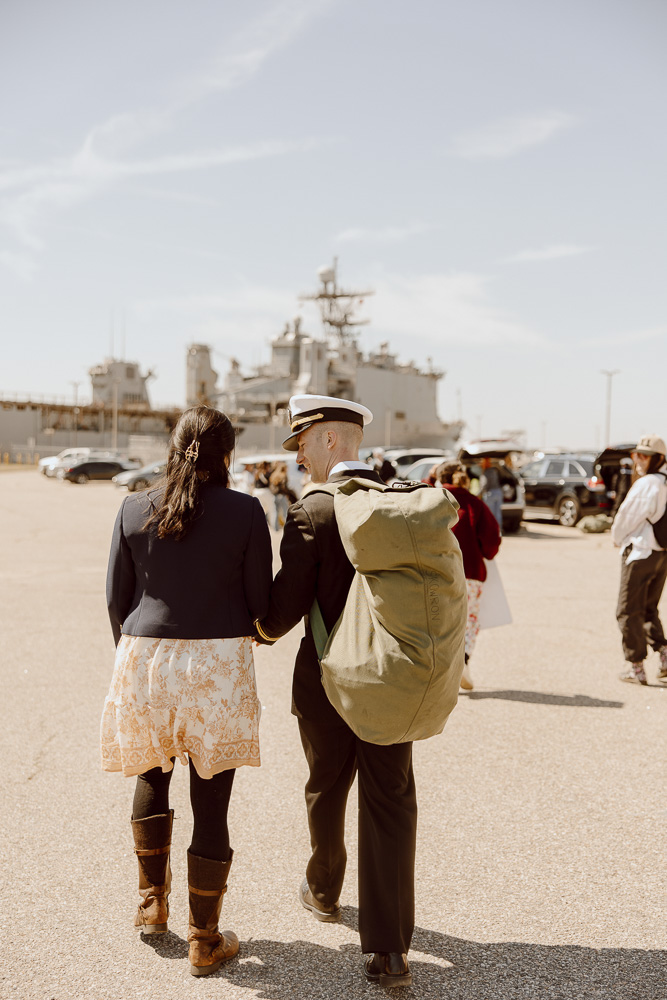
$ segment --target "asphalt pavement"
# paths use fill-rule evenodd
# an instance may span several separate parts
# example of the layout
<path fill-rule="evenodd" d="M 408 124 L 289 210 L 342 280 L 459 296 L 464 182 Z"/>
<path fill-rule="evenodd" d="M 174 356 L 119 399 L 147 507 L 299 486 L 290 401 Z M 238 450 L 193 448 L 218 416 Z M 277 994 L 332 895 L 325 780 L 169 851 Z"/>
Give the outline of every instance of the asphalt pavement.
<path fill-rule="evenodd" d="M 262 711 L 260 769 L 243 768 L 236 777 L 230 819 L 234 859 L 221 922 L 241 939 L 240 956 L 208 978 L 193 978 L 188 973 L 186 855 L 191 826 L 186 770 L 179 765 L 172 786 L 175 812 L 170 932 L 144 939 L 131 927 L 136 903 L 136 868 L 129 822 L 133 781 L 100 770 L 98 740 L 100 714 L 112 671 L 113 647 L 104 598 L 104 576 L 113 521 L 123 494 L 109 484 L 70 485 L 25 470 L 0 472 L 0 661 L 2 728 L 0 836 L 0 1000 L 132 1000 L 136 999 L 327 1000 L 378 998 L 388 992 L 364 981 L 357 931 L 356 790 L 351 795 L 347 818 L 349 861 L 340 925 L 317 923 L 296 899 L 309 851 L 303 792 L 306 770 L 290 702 L 291 669 L 301 630 L 297 628 L 274 647 L 255 652 Z M 393 992 L 399 997 L 493 1000 L 532 998 L 563 1000 L 664 1000 L 667 994 L 665 850 L 667 842 L 666 757 L 667 689 L 656 682 L 657 655 L 648 658 L 649 687 L 641 688 L 618 682 L 622 659 L 614 615 L 620 562 L 608 535 L 592 535 L 537 521 L 504 540 L 498 561 L 514 617 L 513 625 L 481 633 L 471 666 L 476 688 L 461 698 L 442 736 L 414 745 L 419 805 L 416 924 L 411 957 L 415 985 Z"/>

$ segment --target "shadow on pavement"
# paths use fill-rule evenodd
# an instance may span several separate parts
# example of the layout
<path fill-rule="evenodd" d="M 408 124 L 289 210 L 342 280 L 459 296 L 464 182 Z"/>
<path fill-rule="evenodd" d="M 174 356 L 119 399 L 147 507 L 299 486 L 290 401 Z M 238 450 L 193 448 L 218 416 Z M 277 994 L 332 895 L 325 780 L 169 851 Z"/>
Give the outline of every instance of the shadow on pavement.
<path fill-rule="evenodd" d="M 549 946 L 518 942 L 478 943 L 416 928 L 410 960 L 414 978 L 413 986 L 392 996 L 446 998 L 450 1000 L 513 1000 L 543 997 L 555 1000 L 664 1000 L 667 952 L 635 949 L 596 949 L 570 945 Z M 261 1000 L 287 1000 L 321 998 L 380 997 L 389 995 L 364 979 L 361 953 L 356 945 L 344 944 L 339 950 L 299 940 L 287 943 L 253 939 L 242 943 L 239 957 L 211 976 L 250 991 Z M 357 919 L 348 913 L 344 923 Z"/>
<path fill-rule="evenodd" d="M 571 540 L 576 540 L 580 537 L 581 533 L 573 528 L 559 525 L 556 521 L 547 521 L 549 520 L 537 521 L 530 520 L 523 523 L 518 532 L 510 533 L 505 533 L 503 537 L 530 539 L 550 540 L 561 541 L 563 538 Z M 549 526 L 562 529 L 562 534 L 553 534 L 538 530 L 535 525 Z M 527 525 L 530 525 L 531 531 L 527 530 Z"/>
<path fill-rule="evenodd" d="M 567 707 L 606 708 L 612 708 L 619 709 L 624 707 L 624 702 L 594 698 L 584 695 L 560 695 L 529 691 L 513 690 L 499 690 L 495 691 L 474 691 L 468 692 L 460 691 L 459 696 L 474 700 L 495 699 L 546 705 L 555 705 Z"/>
<path fill-rule="evenodd" d="M 141 941 L 152 948 L 159 957 L 169 959 L 177 959 L 181 960 L 188 957 L 189 947 L 188 942 L 172 931 L 162 934 L 151 934 L 147 935 L 141 932 Z"/>

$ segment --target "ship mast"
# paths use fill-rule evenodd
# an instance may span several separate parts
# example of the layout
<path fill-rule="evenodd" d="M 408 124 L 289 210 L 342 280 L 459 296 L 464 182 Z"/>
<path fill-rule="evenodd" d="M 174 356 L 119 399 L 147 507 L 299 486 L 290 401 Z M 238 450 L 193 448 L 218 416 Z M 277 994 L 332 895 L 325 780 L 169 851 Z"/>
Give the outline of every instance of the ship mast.
<path fill-rule="evenodd" d="M 317 293 L 299 295 L 299 302 L 311 301 L 316 302 L 320 311 L 326 337 L 331 340 L 336 340 L 340 343 L 355 341 L 354 328 L 368 323 L 369 319 L 354 319 L 354 310 L 360 306 L 366 297 L 375 294 L 372 290 L 358 291 L 346 290 L 338 286 L 337 273 L 338 258 L 336 256 L 331 267 L 322 267 L 317 272 L 322 286 Z"/>

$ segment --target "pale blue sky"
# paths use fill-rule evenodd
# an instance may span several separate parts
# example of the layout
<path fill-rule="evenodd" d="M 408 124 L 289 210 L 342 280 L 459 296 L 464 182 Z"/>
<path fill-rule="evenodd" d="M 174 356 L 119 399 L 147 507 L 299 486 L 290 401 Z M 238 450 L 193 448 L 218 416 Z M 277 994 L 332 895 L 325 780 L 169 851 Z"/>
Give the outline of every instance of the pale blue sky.
<path fill-rule="evenodd" d="M 71 379 L 87 383 L 87 369 L 109 353 L 111 316 L 115 316 L 117 354 L 126 328 L 126 356 L 159 371 L 150 391 L 155 403 L 184 403 L 185 345 L 194 340 L 212 343 L 219 371 L 233 355 L 247 365 L 269 359 L 268 341 L 298 310 L 297 293 L 314 288 L 316 269 L 337 255 L 344 284 L 375 288 L 360 346 L 367 350 L 388 339 L 401 358 L 447 369 L 439 400 L 443 418 L 457 415 L 457 391 L 471 436 L 524 427 L 534 445 L 596 446 L 604 434 L 605 381 L 599 369 L 621 369 L 614 381 L 613 439 L 631 439 L 651 429 L 666 435 L 667 297 L 665 293 L 667 6 L 662 0 L 360 0 L 121 0 L 93 5 L 87 0 L 5 0 L 0 7 L 0 86 L 6 97 L 0 127 L 0 391 L 72 395 Z M 319 334 L 316 316 L 305 309 L 304 326 Z"/>

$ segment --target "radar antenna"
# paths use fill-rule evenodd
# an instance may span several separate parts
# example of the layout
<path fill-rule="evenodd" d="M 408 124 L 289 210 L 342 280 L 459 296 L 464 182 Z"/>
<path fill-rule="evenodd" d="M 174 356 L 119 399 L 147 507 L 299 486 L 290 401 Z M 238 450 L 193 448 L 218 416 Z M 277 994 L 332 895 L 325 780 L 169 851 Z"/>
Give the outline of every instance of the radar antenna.
<path fill-rule="evenodd" d="M 354 312 L 363 302 L 366 297 L 374 294 L 373 290 L 358 291 L 346 290 L 338 286 L 337 277 L 338 258 L 334 257 L 332 266 L 321 267 L 317 272 L 322 286 L 317 293 L 299 295 L 299 302 L 312 301 L 318 304 L 327 338 L 337 337 L 341 341 L 354 341 L 354 328 L 369 323 L 370 319 L 354 319 Z"/>

